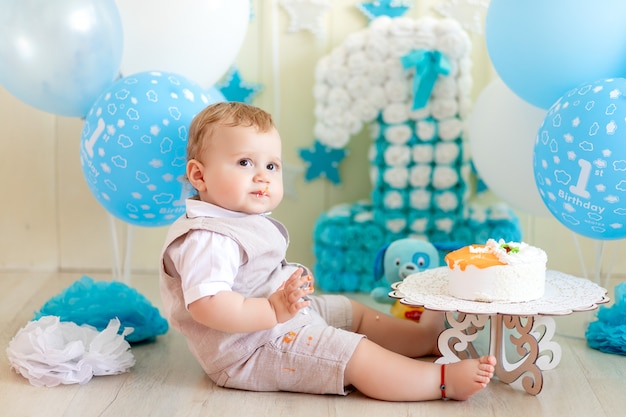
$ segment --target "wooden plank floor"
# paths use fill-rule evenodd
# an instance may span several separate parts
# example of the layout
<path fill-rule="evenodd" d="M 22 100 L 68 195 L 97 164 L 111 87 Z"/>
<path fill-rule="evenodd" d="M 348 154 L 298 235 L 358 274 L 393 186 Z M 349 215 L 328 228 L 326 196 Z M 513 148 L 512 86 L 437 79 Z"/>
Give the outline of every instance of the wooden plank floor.
<path fill-rule="evenodd" d="M 96 377 L 83 386 L 73 385 L 45 388 L 32 387 L 26 379 L 12 371 L 4 352 L 10 340 L 46 301 L 79 278 L 82 274 L 60 273 L 0 273 L 0 345 L 3 353 L 0 357 L 0 414 L 6 416 L 48 417 L 133 416 L 220 416 L 357 416 L 361 417 L 400 416 L 428 416 L 443 415 L 447 417 L 490 416 L 550 416 L 621 417 L 625 415 L 623 398 L 626 391 L 626 357 L 601 353 L 587 347 L 584 337 L 584 323 L 593 319 L 593 314 L 579 313 L 557 319 L 557 335 L 555 339 L 562 347 L 562 361 L 555 369 L 544 372 L 543 392 L 536 396 L 529 395 L 520 389 L 494 380 L 485 391 L 464 402 L 434 401 L 419 403 L 390 403 L 369 399 L 358 393 L 343 397 L 331 395 L 312 395 L 288 393 L 255 393 L 218 388 L 205 376 L 188 351 L 183 338 L 172 330 L 153 343 L 132 347 L 137 365 L 128 373 L 115 376 Z M 158 278 L 154 275 L 132 276 L 130 284 L 159 307 Z M 608 286 L 610 296 L 619 279 L 613 277 Z M 92 274 L 93 279 L 109 279 L 105 274 Z M 368 301 L 368 296 L 360 294 L 354 296 Z"/>

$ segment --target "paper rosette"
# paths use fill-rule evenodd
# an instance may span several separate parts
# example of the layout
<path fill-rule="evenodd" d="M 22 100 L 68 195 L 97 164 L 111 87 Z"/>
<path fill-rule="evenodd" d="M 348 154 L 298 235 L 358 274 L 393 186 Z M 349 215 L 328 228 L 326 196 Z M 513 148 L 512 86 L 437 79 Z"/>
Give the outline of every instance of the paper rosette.
<path fill-rule="evenodd" d="M 72 322 L 61 322 L 57 316 L 44 316 L 37 320 L 31 321 L 17 333 L 8 345 L 7 353 L 12 369 L 28 379 L 32 385 L 51 387 L 61 384 L 86 384 L 93 376 L 121 374 L 128 371 L 136 362 L 130 350 L 130 346 L 123 336 L 133 330 L 128 328 L 119 335 L 120 321 L 116 319 L 111 320 L 102 332 L 88 325 L 80 326 Z"/>

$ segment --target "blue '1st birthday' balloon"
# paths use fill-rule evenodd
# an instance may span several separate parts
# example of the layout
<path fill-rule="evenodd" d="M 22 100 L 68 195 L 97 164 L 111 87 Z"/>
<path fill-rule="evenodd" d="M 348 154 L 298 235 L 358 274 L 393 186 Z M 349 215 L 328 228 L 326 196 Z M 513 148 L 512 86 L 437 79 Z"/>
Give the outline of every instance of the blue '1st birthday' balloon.
<path fill-rule="evenodd" d="M 554 217 L 571 230 L 583 236 L 601 240 L 618 239 L 626 236 L 626 78 L 613 78 L 583 84 L 569 91 L 550 108 L 538 132 L 534 148 L 533 166 L 536 183 L 542 199 Z"/>
<path fill-rule="evenodd" d="M 163 72 L 142 72 L 125 77 L 117 81 L 98 98 L 87 115 L 81 136 L 80 156 L 83 173 L 92 194 L 107 211 L 125 222 L 140 226 L 162 226 L 170 224 L 185 211 L 184 200 L 189 196 L 191 191 L 184 182 L 188 128 L 193 117 L 205 107 L 215 101 L 202 87 L 178 74 Z"/>

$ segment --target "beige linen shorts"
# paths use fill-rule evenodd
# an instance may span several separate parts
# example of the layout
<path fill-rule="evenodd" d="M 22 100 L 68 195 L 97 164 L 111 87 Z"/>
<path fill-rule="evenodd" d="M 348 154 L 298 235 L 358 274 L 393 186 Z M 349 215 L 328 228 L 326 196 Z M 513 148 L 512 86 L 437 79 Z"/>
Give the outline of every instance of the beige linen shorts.
<path fill-rule="evenodd" d="M 313 315 L 313 322 L 295 331 L 287 333 L 257 349 L 252 355 L 241 362 L 219 373 L 210 376 L 219 386 L 255 391 L 286 391 L 321 394 L 336 394 L 345 395 L 349 392 L 344 385 L 344 374 L 346 366 L 358 344 L 364 336 L 350 331 L 352 323 L 352 308 L 349 299 L 341 295 L 312 296 L 312 304 L 307 313 Z"/>

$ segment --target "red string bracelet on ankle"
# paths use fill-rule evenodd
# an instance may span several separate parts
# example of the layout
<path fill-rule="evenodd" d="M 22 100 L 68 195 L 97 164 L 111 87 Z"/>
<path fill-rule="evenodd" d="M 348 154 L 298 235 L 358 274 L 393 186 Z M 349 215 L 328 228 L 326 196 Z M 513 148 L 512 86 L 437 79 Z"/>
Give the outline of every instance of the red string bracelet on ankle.
<path fill-rule="evenodd" d="M 441 367 L 441 383 L 440 387 L 442 399 L 445 400 L 447 399 L 445 391 L 446 388 L 445 383 L 445 364 L 442 364 Z"/>

